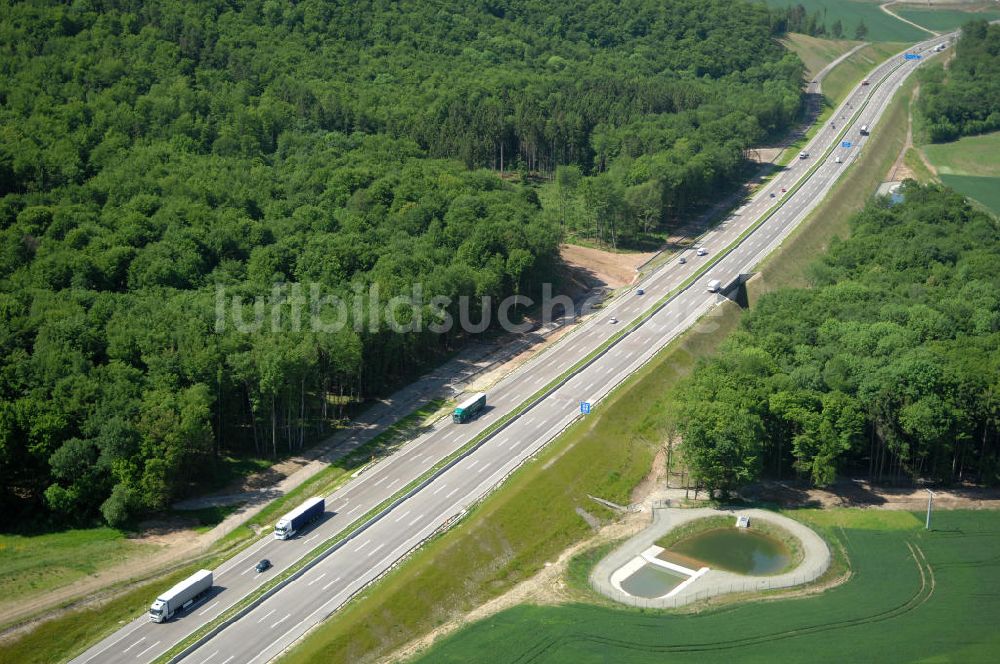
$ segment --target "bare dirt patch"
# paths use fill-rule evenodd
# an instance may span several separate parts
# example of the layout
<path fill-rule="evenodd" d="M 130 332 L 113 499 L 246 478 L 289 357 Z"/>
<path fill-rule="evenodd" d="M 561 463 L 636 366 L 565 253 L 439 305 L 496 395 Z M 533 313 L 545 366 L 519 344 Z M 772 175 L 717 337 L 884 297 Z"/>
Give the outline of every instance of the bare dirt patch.
<path fill-rule="evenodd" d="M 563 261 L 590 282 L 592 286 L 602 286 L 617 288 L 632 283 L 638 273 L 638 268 L 654 256 L 656 252 L 638 253 L 619 253 L 564 243 L 560 248 L 560 254 Z"/>

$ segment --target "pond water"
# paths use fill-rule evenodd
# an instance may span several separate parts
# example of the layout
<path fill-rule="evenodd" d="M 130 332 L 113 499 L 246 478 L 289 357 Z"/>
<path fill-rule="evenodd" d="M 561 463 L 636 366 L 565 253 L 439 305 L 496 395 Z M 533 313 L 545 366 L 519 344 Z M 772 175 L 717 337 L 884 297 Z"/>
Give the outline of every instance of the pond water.
<path fill-rule="evenodd" d="M 670 550 L 701 561 L 709 567 L 747 575 L 765 575 L 779 572 L 791 562 L 791 553 L 783 543 L 776 539 L 750 529 L 720 528 L 703 532 L 683 540 L 671 546 Z"/>
<path fill-rule="evenodd" d="M 664 596 L 689 577 L 648 563 L 620 582 L 622 589 L 634 596 L 646 598 L 655 598 Z"/>

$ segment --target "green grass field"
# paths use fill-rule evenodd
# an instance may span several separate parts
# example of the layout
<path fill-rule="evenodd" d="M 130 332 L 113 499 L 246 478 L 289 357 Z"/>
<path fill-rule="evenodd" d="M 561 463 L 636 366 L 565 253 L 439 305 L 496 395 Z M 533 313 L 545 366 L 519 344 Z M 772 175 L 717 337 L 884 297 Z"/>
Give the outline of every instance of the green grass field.
<path fill-rule="evenodd" d="M 107 567 L 123 562 L 136 555 L 146 555 L 159 548 L 151 544 L 141 544 L 126 538 L 123 533 L 115 529 L 105 527 L 30 536 L 0 535 L 0 603 L 14 603 L 33 594 L 64 586 Z"/>
<path fill-rule="evenodd" d="M 892 8 L 892 11 L 900 16 L 929 29 L 940 32 L 949 32 L 959 28 L 969 20 L 982 19 L 990 21 L 1000 19 L 1000 10 L 995 9 L 985 9 L 973 11 L 968 11 L 952 9 L 934 9 L 916 6 L 897 6 Z"/>
<path fill-rule="evenodd" d="M 939 179 L 948 186 L 985 206 L 996 214 L 1000 214 L 1000 131 L 988 134 L 966 137 L 950 143 L 928 144 L 920 148 L 928 160 L 937 171 Z"/>
<path fill-rule="evenodd" d="M 922 149 L 929 160 L 941 175 L 963 175 L 1000 177 L 1000 131 L 984 135 L 964 137 L 954 142 L 923 145 Z"/>
<path fill-rule="evenodd" d="M 943 183 L 970 198 L 984 205 L 996 214 L 1000 215 L 1000 177 L 991 177 L 956 175 L 947 175 L 943 174 L 939 176 Z"/>
<path fill-rule="evenodd" d="M 839 56 L 853 48 L 858 43 L 854 41 L 825 39 L 797 33 L 788 33 L 782 42 L 788 49 L 796 53 L 806 66 L 806 76 L 811 79 L 828 64 Z"/>
<path fill-rule="evenodd" d="M 119 627 L 141 615 L 157 595 L 201 568 L 213 568 L 220 562 L 221 558 L 213 558 L 193 564 L 169 573 L 151 582 L 134 587 L 97 607 L 71 611 L 60 617 L 40 624 L 19 638 L 0 642 L 0 664 L 50 664 L 54 662 L 65 661 L 84 651 L 88 645 L 96 642 L 107 635 L 114 628 Z"/>
<path fill-rule="evenodd" d="M 879 3 L 854 0 L 766 0 L 766 4 L 773 7 L 784 8 L 790 5 L 801 4 L 810 14 L 819 12 L 821 21 L 830 29 L 833 23 L 839 19 L 843 26 L 845 37 L 853 39 L 856 26 L 862 18 L 868 28 L 868 34 L 865 40 L 875 42 L 879 41 L 916 42 L 926 38 L 928 34 L 893 17 L 880 10 Z"/>
<path fill-rule="evenodd" d="M 820 525 L 821 532 L 843 545 L 853 573 L 847 582 L 821 594 L 763 602 L 729 604 L 695 613 L 664 613 L 583 605 L 557 607 L 519 606 L 467 627 L 431 648 L 417 661 L 434 663 L 482 661 L 486 652 L 491 663 L 518 662 L 584 663 L 591 662 L 827 662 L 994 661 L 1000 637 L 994 625 L 1000 606 L 1000 513 L 989 511 L 937 511 L 934 531 L 923 532 L 921 515 L 895 513 L 884 521 L 871 518 L 872 510 L 839 510 L 828 513 L 793 512 L 789 515 Z"/>

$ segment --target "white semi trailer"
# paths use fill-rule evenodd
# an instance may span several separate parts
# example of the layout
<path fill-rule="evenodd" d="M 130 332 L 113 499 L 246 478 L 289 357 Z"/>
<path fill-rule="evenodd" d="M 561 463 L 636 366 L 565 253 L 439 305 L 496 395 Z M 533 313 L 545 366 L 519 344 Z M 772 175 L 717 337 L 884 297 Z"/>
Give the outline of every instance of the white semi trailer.
<path fill-rule="evenodd" d="M 168 620 L 181 610 L 188 607 L 201 595 L 210 589 L 213 584 L 213 576 L 210 570 L 200 570 L 185 580 L 179 583 L 161 595 L 154 601 L 149 610 L 149 619 L 154 622 L 161 623 Z"/>

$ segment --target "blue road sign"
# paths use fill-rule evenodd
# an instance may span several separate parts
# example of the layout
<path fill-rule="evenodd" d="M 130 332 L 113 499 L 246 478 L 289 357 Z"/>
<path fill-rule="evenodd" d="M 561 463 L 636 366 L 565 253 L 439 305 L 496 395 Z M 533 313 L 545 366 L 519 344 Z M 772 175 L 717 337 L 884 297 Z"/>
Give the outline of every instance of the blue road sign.
<path fill-rule="evenodd" d="M 583 414 L 589 414 L 591 411 L 591 405 L 589 402 L 585 402 L 581 401 L 580 404 L 580 412 Z"/>
<path fill-rule="evenodd" d="M 842 148 L 848 148 L 852 147 L 852 143 L 849 141 L 844 141 L 840 144 Z"/>
<path fill-rule="evenodd" d="M 918 60 L 922 59 L 922 56 L 918 54 L 914 53 L 907 53 L 904 55 L 904 59 L 909 60 Z"/>

